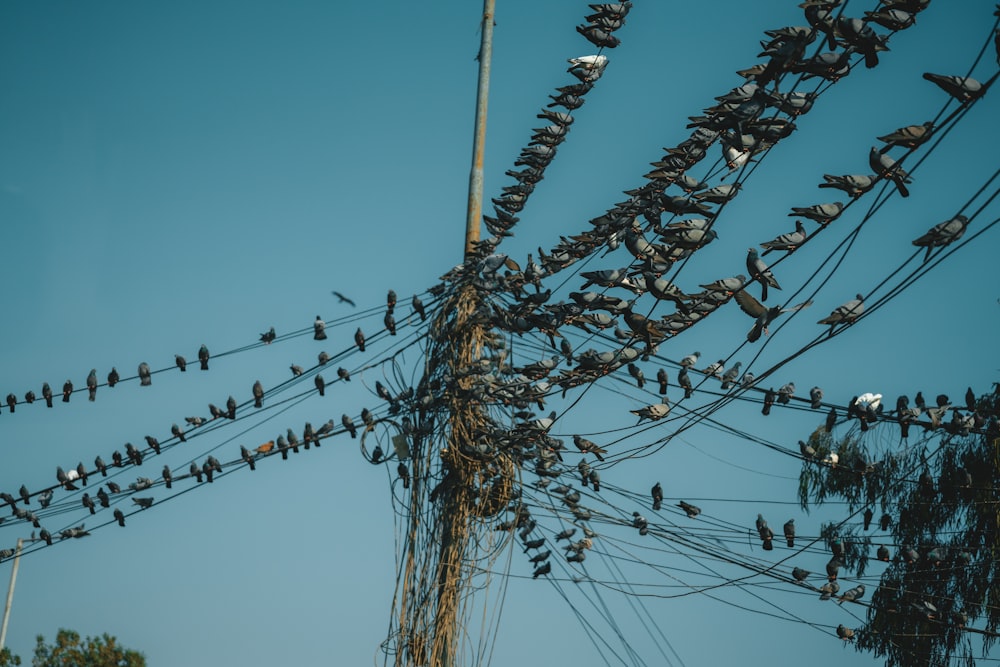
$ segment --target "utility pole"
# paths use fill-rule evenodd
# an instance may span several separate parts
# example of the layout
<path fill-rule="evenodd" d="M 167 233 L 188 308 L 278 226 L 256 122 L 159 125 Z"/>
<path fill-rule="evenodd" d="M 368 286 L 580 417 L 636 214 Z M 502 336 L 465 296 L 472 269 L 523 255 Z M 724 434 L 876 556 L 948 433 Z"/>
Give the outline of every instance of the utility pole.
<path fill-rule="evenodd" d="M 5 642 L 9 618 L 12 605 L 14 591 L 19 564 L 23 543 L 23 538 L 19 538 L 16 545 L 15 557 L 13 561 L 11 577 L 2 621 L 2 626 L 0 626 L 0 651 L 5 646 Z"/>
<path fill-rule="evenodd" d="M 473 242 L 479 241 L 482 210 L 483 186 L 483 169 L 490 70 L 492 54 L 492 41 L 495 0 L 484 0 L 483 15 L 481 27 L 481 44 L 478 58 L 479 68 L 474 135 L 472 168 L 470 173 L 469 194 L 467 212 L 465 250 L 466 257 L 471 250 Z"/>

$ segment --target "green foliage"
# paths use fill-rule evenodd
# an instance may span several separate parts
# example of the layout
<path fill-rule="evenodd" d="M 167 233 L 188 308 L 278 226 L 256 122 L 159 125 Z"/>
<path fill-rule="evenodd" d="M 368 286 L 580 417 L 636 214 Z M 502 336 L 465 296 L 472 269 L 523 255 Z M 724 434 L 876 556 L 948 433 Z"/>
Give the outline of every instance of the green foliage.
<path fill-rule="evenodd" d="M 874 520 L 869 530 L 878 529 L 879 516 L 884 514 L 894 551 L 872 598 L 865 625 L 856 630 L 855 648 L 885 659 L 886 667 L 949 667 L 958 661 L 972 667 L 976 653 L 988 651 L 996 640 L 1000 622 L 1000 559 L 1000 520 L 996 506 L 1000 484 L 1000 393 L 979 397 L 974 417 L 981 434 L 969 433 L 962 425 L 960 412 L 950 423 L 914 425 L 909 441 L 901 441 L 902 448 L 875 456 L 865 446 L 894 439 L 896 426 L 882 420 L 865 432 L 853 424 L 839 440 L 822 428 L 813 433 L 807 443 L 817 454 L 804 460 L 799 489 L 800 504 L 846 501 L 849 514 L 840 522 L 824 525 L 821 534 L 830 547 L 835 539 L 843 550 L 843 566 L 862 575 L 872 544 L 858 518 L 866 508 Z M 972 641 L 983 642 L 978 651 Z"/>
<path fill-rule="evenodd" d="M 82 640 L 79 634 L 71 630 L 60 629 L 53 645 L 46 644 L 43 636 L 38 635 L 32 663 L 32 667 L 146 667 L 145 657 L 141 653 L 119 646 L 116 638 L 105 633 L 99 637 L 88 637 Z M 18 658 L 11 664 L 21 664 Z"/>
<path fill-rule="evenodd" d="M 21 665 L 21 658 L 11 653 L 9 648 L 0 649 L 0 667 L 7 667 Z"/>

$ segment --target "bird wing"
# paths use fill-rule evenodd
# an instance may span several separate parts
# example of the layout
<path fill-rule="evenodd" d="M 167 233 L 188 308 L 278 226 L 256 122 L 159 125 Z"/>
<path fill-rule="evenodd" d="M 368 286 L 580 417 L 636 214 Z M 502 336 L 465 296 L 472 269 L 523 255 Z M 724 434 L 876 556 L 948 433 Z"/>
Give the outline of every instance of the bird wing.
<path fill-rule="evenodd" d="M 742 311 L 752 317 L 756 318 L 763 314 L 767 309 L 748 292 L 745 290 L 740 290 L 735 293 L 734 298 Z"/>

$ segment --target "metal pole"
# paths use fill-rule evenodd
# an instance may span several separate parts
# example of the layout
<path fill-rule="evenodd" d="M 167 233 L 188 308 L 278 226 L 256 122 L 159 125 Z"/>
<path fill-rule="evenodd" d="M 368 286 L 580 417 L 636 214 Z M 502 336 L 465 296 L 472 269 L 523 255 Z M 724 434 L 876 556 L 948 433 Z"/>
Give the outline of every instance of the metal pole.
<path fill-rule="evenodd" d="M 479 65 L 479 73 L 477 94 L 472 166 L 470 176 L 465 245 L 465 254 L 467 257 L 474 243 L 480 239 L 480 223 L 482 212 L 483 182 L 483 168 L 490 70 L 492 54 L 492 41 L 495 0 L 484 0 L 483 17 L 481 27 L 481 45 L 478 57 Z"/>
<path fill-rule="evenodd" d="M 2 622 L 2 626 L 0 626 L 0 651 L 5 646 L 5 642 L 9 618 L 12 605 L 14 591 L 23 542 L 23 538 L 19 538 L 16 545 L 15 557 L 14 557 L 9 587 Z"/>

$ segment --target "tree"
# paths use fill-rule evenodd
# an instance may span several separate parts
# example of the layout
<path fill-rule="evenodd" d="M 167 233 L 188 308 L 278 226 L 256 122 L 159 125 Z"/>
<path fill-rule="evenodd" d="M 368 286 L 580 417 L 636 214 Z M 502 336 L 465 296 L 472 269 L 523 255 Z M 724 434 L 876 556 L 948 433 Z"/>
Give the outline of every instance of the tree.
<path fill-rule="evenodd" d="M 98 637 L 87 637 L 84 641 L 76 631 L 59 629 L 54 645 L 48 645 L 42 635 L 38 635 L 32 663 L 32 667 L 146 667 L 144 654 L 118 645 L 116 638 L 105 633 Z M 0 651 L 0 667 L 22 664 L 20 657 L 12 654 L 7 648 Z"/>
<path fill-rule="evenodd" d="M 887 667 L 915 665 L 946 666 L 956 659 L 973 666 L 974 638 L 980 637 L 984 652 L 995 643 L 1000 627 L 1000 594 L 994 583 L 1000 575 L 1000 561 L 995 557 L 1000 546 L 1000 523 L 996 508 L 996 490 L 1000 482 L 1000 390 L 975 399 L 970 388 L 962 407 L 954 406 L 943 394 L 930 409 L 910 409 L 906 397 L 901 397 L 889 420 L 878 419 L 871 427 L 865 414 L 851 414 L 849 431 L 838 440 L 823 426 L 811 435 L 805 454 L 800 490 L 801 503 L 846 500 L 851 514 L 843 522 L 825 527 L 823 534 L 827 541 L 840 540 L 865 554 L 857 560 L 844 559 L 843 565 L 861 576 L 871 542 L 864 532 L 870 529 L 886 531 L 877 558 L 888 564 L 870 601 L 865 625 L 857 631 L 856 648 L 885 658 Z M 873 457 L 873 446 L 888 429 L 902 429 L 905 446 Z M 860 531 L 855 524 L 859 516 L 865 517 Z M 908 438 L 910 425 L 920 432 Z M 941 417 L 951 412 L 951 421 Z"/>

